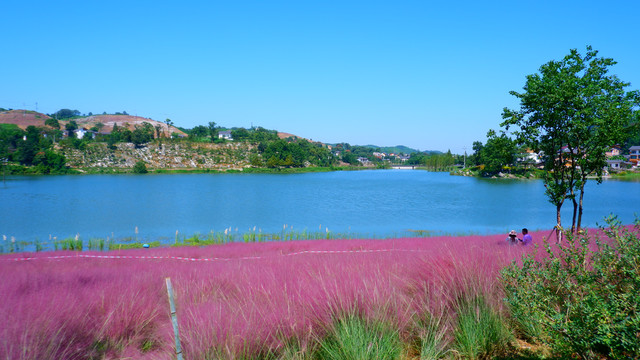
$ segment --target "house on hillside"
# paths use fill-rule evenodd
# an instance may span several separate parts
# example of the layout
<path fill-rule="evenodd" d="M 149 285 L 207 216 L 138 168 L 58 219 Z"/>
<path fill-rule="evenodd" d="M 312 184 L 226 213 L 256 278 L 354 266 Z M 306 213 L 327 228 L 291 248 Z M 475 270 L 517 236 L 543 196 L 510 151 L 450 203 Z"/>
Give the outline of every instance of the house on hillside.
<path fill-rule="evenodd" d="M 631 146 L 629 149 L 629 162 L 631 162 L 633 166 L 638 166 L 638 165 L 640 161 L 640 146 Z"/>
<path fill-rule="evenodd" d="M 607 158 L 621 155 L 621 150 L 620 146 L 616 145 L 612 147 L 611 148 L 610 150 L 605 152 L 605 154 Z"/>
<path fill-rule="evenodd" d="M 233 140 L 231 133 L 231 130 L 227 130 L 223 131 L 220 131 L 218 134 L 218 138 L 228 140 Z"/>
<path fill-rule="evenodd" d="M 615 171 L 618 170 L 622 169 L 624 167 L 625 161 L 623 160 L 606 160 L 607 165 L 608 169 Z"/>
<path fill-rule="evenodd" d="M 358 157 L 357 159 L 362 165 L 366 166 L 371 165 L 371 162 L 368 158 L 364 157 Z"/>
<path fill-rule="evenodd" d="M 540 165 L 542 162 L 540 158 L 539 154 L 530 149 L 526 149 L 525 152 L 517 155 L 517 162 L 525 165 L 536 166 Z"/>
<path fill-rule="evenodd" d="M 94 137 L 94 134 L 95 132 L 89 130 L 83 129 L 77 129 L 73 131 L 75 137 L 79 139 L 83 139 L 85 136 L 90 139 Z"/>

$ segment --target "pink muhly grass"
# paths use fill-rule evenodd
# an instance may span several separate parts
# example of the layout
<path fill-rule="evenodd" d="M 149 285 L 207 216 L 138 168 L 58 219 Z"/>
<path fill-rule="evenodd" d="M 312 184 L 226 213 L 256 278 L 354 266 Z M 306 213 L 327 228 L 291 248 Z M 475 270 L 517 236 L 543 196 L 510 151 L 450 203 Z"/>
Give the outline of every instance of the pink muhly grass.
<path fill-rule="evenodd" d="M 2 260 L 16 255 L 0 256 L 1 293 L 8 294 L 0 309 L 0 345 L 0 357 L 15 359 L 86 358 L 90 356 L 152 358 L 171 358 L 173 342 L 164 278 L 171 276 L 175 291 L 181 339 L 185 355 L 189 359 L 253 357 L 282 351 L 291 342 L 310 347 L 328 332 L 336 319 L 347 314 L 355 314 L 364 319 L 383 322 L 397 329 L 407 340 L 415 333 L 416 319 L 432 316 L 450 315 L 456 300 L 463 296 L 482 295 L 491 306 L 501 310 L 502 296 L 498 281 L 499 269 L 528 249 L 508 246 L 504 240 L 507 235 L 379 240 L 327 240 L 218 245 L 203 247 L 164 248 L 115 251 L 95 255 L 160 256 L 164 259 L 109 259 L 75 258 L 48 260 L 44 258 L 69 252 L 34 254 L 35 260 L 16 262 Z M 167 258 L 180 257 L 219 260 L 190 262 Z"/>

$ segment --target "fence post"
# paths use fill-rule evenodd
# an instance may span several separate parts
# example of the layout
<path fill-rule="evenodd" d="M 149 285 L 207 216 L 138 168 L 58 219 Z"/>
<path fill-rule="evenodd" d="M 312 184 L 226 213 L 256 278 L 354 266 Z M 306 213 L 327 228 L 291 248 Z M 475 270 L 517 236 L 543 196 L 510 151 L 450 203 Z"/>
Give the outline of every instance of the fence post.
<path fill-rule="evenodd" d="M 171 318 L 173 326 L 175 340 L 176 346 L 176 352 L 177 360 L 183 360 L 182 349 L 180 344 L 178 323 L 177 320 L 175 305 L 174 300 L 173 291 L 170 278 L 165 278 L 168 294 L 170 304 Z"/>

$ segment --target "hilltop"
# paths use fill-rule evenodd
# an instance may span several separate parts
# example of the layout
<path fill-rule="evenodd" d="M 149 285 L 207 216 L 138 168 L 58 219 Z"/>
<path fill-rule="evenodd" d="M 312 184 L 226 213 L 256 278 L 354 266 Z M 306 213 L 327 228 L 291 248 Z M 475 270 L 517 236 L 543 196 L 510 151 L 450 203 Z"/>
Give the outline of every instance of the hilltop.
<path fill-rule="evenodd" d="M 40 127 L 45 126 L 45 121 L 51 118 L 50 116 L 38 112 L 26 110 L 8 110 L 0 112 L 0 124 L 15 124 L 20 128 L 24 130 L 29 126 L 36 126 Z"/>
<path fill-rule="evenodd" d="M 107 114 L 102 115 L 79 116 L 71 118 L 58 120 L 62 129 L 69 121 L 75 121 L 79 128 L 91 129 L 95 127 L 99 128 L 99 132 L 105 134 L 110 134 L 116 124 L 118 128 L 125 128 L 132 130 L 146 122 L 150 124 L 155 128 L 159 126 L 162 133 L 169 137 L 173 132 L 183 136 L 187 134 L 174 126 L 170 126 L 165 123 L 148 118 L 137 116 L 119 114 L 115 115 Z M 26 110 L 8 110 L 0 112 L 0 124 L 14 124 L 24 130 L 29 126 L 46 127 L 45 121 L 52 118 L 51 116 L 38 112 Z"/>

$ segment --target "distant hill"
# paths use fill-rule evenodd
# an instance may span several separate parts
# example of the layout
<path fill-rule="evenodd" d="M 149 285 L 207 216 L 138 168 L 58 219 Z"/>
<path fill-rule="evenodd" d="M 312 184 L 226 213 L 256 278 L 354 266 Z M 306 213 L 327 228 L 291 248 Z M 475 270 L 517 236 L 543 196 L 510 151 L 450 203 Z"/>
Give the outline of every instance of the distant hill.
<path fill-rule="evenodd" d="M 388 153 L 393 153 L 397 154 L 399 153 L 410 154 L 419 152 L 433 154 L 441 153 L 441 151 L 433 150 L 420 151 L 403 145 L 397 145 L 392 147 L 388 147 L 372 145 L 365 145 L 365 147 L 376 149 L 380 149 L 381 152 Z"/>
<path fill-rule="evenodd" d="M 140 126 L 145 122 L 150 123 L 153 127 L 160 126 L 161 128 L 161 132 L 166 134 L 177 133 L 183 135 L 187 135 L 175 126 L 168 127 L 165 123 L 138 116 L 126 115 L 94 115 L 75 119 L 79 127 L 83 127 L 88 129 L 95 126 L 99 123 L 103 124 L 102 133 L 109 133 L 113 130 L 114 124 L 121 128 L 124 127 L 133 130 L 136 126 Z"/>
<path fill-rule="evenodd" d="M 14 124 L 21 128 L 21 129 L 25 129 L 29 126 L 45 126 L 44 124 L 45 120 L 51 118 L 47 115 L 33 111 L 25 110 L 8 110 L 6 111 L 0 111 L 0 124 Z"/>
<path fill-rule="evenodd" d="M 100 123 L 104 125 L 99 132 L 107 134 L 111 133 L 115 124 L 121 128 L 127 128 L 131 130 L 145 122 L 149 123 L 155 127 L 160 125 L 162 133 L 167 134 L 176 133 L 186 135 L 184 132 L 173 126 L 169 128 L 165 123 L 142 117 L 127 115 L 94 115 L 85 117 L 77 117 L 70 119 L 59 120 L 62 130 L 69 121 L 74 120 L 80 128 L 90 129 Z M 41 127 L 45 126 L 45 120 L 52 118 L 45 114 L 27 110 L 9 110 L 0 112 L 0 124 L 14 124 L 24 130 L 29 126 L 37 126 Z"/>

